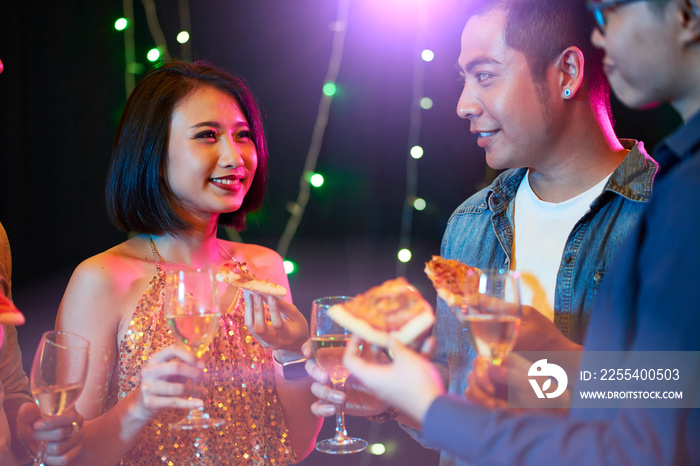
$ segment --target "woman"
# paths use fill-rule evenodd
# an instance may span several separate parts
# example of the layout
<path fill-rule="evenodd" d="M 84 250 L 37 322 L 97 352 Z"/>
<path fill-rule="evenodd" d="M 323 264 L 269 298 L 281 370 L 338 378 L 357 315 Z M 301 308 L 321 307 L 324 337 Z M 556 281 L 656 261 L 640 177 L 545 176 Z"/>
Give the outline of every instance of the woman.
<path fill-rule="evenodd" d="M 260 114 L 254 98 L 243 82 L 208 64 L 173 62 L 151 73 L 138 84 L 127 103 L 118 128 L 107 184 L 108 211 L 118 228 L 134 234 L 130 239 L 81 263 L 73 274 L 58 312 L 57 328 L 85 336 L 92 342 L 88 380 L 76 408 L 86 418 L 84 464 L 171 464 L 290 464 L 309 454 L 321 423 L 308 409 L 313 401 L 308 377 L 288 381 L 273 366 L 301 357 L 301 345 L 308 337 L 307 321 L 293 305 L 289 292 L 284 300 L 266 299 L 232 288 L 222 296 L 218 333 L 202 363 L 176 344 L 162 315 L 164 272 L 169 269 L 218 266 L 233 259 L 247 264 L 251 273 L 289 288 L 280 255 L 262 246 L 217 240 L 216 233 L 219 223 L 244 228 L 246 212 L 259 208 L 264 193 L 267 152 Z M 225 419 L 223 427 L 185 431 L 168 428 L 168 424 L 203 403 L 208 414 Z M 200 399 L 188 399 L 187 379 L 204 380 L 207 394 Z"/>

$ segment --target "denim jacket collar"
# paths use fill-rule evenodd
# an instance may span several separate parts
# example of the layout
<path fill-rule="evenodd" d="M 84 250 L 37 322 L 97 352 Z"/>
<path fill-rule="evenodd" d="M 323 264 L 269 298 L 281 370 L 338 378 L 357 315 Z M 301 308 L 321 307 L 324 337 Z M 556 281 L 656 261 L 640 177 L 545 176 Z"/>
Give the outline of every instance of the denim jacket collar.
<path fill-rule="evenodd" d="M 653 182 L 657 169 L 657 164 L 644 150 L 643 142 L 638 142 L 632 139 L 620 139 L 621 145 L 630 151 L 620 164 L 614 171 L 603 189 L 617 194 L 633 201 L 642 202 L 648 202 L 651 196 Z M 495 179 L 487 193 L 485 199 L 490 210 L 495 214 L 505 211 L 517 192 L 519 186 L 527 171 L 527 167 L 518 169 L 508 170 L 501 174 Z"/>

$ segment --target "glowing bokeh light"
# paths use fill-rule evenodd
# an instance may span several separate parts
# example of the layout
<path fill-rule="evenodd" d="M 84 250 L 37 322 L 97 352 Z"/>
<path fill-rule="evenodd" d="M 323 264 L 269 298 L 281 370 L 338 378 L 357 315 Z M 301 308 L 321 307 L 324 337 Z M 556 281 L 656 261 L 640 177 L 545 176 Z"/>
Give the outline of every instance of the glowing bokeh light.
<path fill-rule="evenodd" d="M 128 26 L 128 21 L 127 19 L 122 17 L 122 18 L 117 19 L 114 24 L 115 29 L 119 31 L 121 31 L 125 30 Z"/>
<path fill-rule="evenodd" d="M 426 62 L 431 62 L 435 57 L 435 55 L 433 51 L 428 49 L 424 49 L 421 54 L 421 58 Z"/>
<path fill-rule="evenodd" d="M 283 262 L 285 271 L 287 275 L 289 275 L 295 272 L 297 267 L 296 268 L 296 264 L 292 261 L 288 260 L 284 260 Z"/>
<path fill-rule="evenodd" d="M 177 35 L 176 39 L 180 44 L 184 44 L 188 42 L 190 38 L 190 34 L 186 31 L 182 31 Z"/>
<path fill-rule="evenodd" d="M 337 87 L 335 83 L 333 82 L 328 82 L 324 84 L 323 89 L 323 93 L 327 96 L 331 97 L 335 95 L 337 91 Z"/>
<path fill-rule="evenodd" d="M 425 209 L 427 205 L 426 201 L 424 199 L 420 198 L 416 198 L 413 202 L 413 206 L 416 210 L 421 211 Z"/>
<path fill-rule="evenodd" d="M 147 58 L 150 62 L 154 62 L 158 60 L 161 56 L 161 54 L 158 48 L 153 48 L 147 52 Z"/>
<path fill-rule="evenodd" d="M 410 155 L 415 159 L 419 159 L 423 156 L 424 152 L 422 147 L 417 145 L 418 146 L 413 146 L 410 150 Z"/>
<path fill-rule="evenodd" d="M 321 174 L 317 173 L 315 173 L 310 176 L 309 181 L 311 185 L 317 188 L 320 187 L 324 184 L 324 178 Z"/>
<path fill-rule="evenodd" d="M 132 62 L 127 64 L 127 70 L 129 73 L 136 74 L 140 74 L 144 72 L 145 68 L 143 64 L 135 62 Z"/>
<path fill-rule="evenodd" d="M 397 256 L 399 260 L 400 261 L 404 263 L 408 262 L 411 260 L 412 254 L 410 250 L 405 248 L 403 249 L 402 249 L 398 252 Z"/>
<path fill-rule="evenodd" d="M 423 109 L 427 110 L 433 107 L 433 102 L 431 98 L 427 97 L 423 97 L 420 101 L 420 107 Z"/>
<path fill-rule="evenodd" d="M 386 448 L 383 444 L 379 443 L 375 443 L 371 445 L 370 445 L 368 451 L 372 454 L 377 456 L 382 455 L 386 452 Z"/>

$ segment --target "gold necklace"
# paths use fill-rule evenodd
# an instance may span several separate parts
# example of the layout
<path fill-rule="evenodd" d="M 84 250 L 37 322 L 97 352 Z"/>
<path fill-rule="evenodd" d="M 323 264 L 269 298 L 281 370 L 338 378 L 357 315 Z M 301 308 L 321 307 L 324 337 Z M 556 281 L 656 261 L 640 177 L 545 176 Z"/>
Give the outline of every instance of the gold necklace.
<path fill-rule="evenodd" d="M 220 250 L 221 251 L 225 254 L 224 258 L 229 257 L 232 261 L 238 265 L 239 265 L 243 264 L 232 256 L 234 255 L 231 254 L 225 249 L 217 242 L 217 245 Z"/>

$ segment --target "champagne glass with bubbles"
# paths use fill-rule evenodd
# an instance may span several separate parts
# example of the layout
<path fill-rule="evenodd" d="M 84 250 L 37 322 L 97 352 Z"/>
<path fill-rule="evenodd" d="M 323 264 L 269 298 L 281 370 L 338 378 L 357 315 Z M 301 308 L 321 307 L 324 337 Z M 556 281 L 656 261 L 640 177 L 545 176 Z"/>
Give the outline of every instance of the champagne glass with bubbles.
<path fill-rule="evenodd" d="M 487 358 L 495 365 L 500 365 L 507 354 L 514 346 L 519 330 L 522 314 L 518 272 L 504 269 L 482 270 L 478 272 L 478 293 L 467 296 L 463 305 L 455 311 L 462 315 L 460 320 L 467 323 L 473 342 L 479 355 Z"/>
<path fill-rule="evenodd" d="M 345 383 L 350 373 L 343 363 L 343 357 L 347 343 L 351 335 L 349 331 L 332 320 L 327 314 L 328 309 L 334 305 L 343 303 L 351 299 L 350 297 L 340 296 L 319 298 L 313 301 L 311 314 L 310 331 L 315 362 L 329 374 L 334 389 L 344 391 Z M 316 450 L 331 454 L 349 454 L 363 451 L 369 445 L 364 439 L 348 437 L 344 417 L 344 406 L 338 406 L 336 418 L 335 438 L 323 440 L 316 444 Z"/>
<path fill-rule="evenodd" d="M 34 357 L 30 377 L 30 388 L 35 401 L 44 417 L 59 416 L 72 408 L 83 389 L 88 369 L 89 353 L 89 341 L 77 335 L 61 331 L 50 331 L 43 334 Z M 46 455 L 47 442 L 41 442 L 35 460 L 34 465 L 43 465 Z"/>
<path fill-rule="evenodd" d="M 177 342 L 201 360 L 216 335 L 220 311 L 217 284 L 213 270 L 208 268 L 171 271 L 166 272 L 166 278 L 164 298 L 164 312 L 166 321 Z M 192 429 L 216 427 L 223 425 L 224 421 L 218 418 L 213 418 L 205 412 L 203 406 L 191 410 L 185 418 L 169 425 L 173 429 Z"/>

